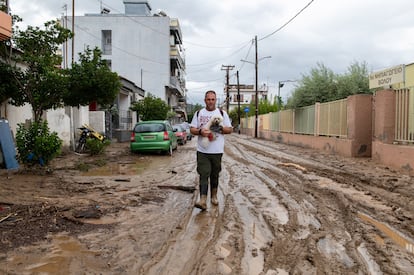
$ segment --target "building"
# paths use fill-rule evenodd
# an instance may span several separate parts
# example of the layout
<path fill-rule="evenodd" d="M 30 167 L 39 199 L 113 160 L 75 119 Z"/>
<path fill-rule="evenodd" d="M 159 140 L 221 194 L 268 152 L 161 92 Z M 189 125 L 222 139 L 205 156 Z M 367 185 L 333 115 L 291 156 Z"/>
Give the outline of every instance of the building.
<path fill-rule="evenodd" d="M 71 48 L 72 41 L 68 41 L 64 59 L 69 64 L 68 60 L 72 57 L 76 62 L 79 53 L 83 52 L 87 46 L 91 49 L 97 47 L 103 52 L 102 59 L 106 60 L 111 69 L 123 78 L 145 92 L 145 96 L 151 94 L 165 101 L 176 114 L 176 120 L 185 120 L 187 116 L 185 109 L 186 90 L 184 77 L 185 73 L 185 62 L 181 31 L 178 19 L 172 19 L 163 12 L 151 15 L 151 7 L 148 1 L 124 0 L 125 14 L 116 14 L 105 8 L 99 14 L 86 14 L 82 16 L 74 16 L 74 52 Z M 139 97 L 134 95 L 123 97 L 127 102 L 121 103 L 118 107 L 125 106 L 118 111 L 122 113 L 128 111 L 129 105 Z M 71 16 L 63 19 L 65 26 L 70 29 L 71 23 Z"/>
<path fill-rule="evenodd" d="M 10 39 L 12 34 L 12 20 L 11 15 L 8 14 L 8 1 L 6 0 L 0 0 L 0 41 L 2 41 Z"/>
<path fill-rule="evenodd" d="M 238 88 L 237 84 L 231 84 L 228 86 L 229 100 L 229 108 L 228 112 L 230 112 L 238 107 L 240 101 L 240 107 L 245 106 L 251 103 L 255 102 L 256 92 L 254 85 L 239 84 L 240 99 L 238 101 Z M 264 83 L 258 90 L 259 101 L 267 99 L 268 93 L 268 86 Z M 223 108 L 227 108 L 225 101 Z M 225 87 L 225 89 L 225 95 L 227 92 Z"/>

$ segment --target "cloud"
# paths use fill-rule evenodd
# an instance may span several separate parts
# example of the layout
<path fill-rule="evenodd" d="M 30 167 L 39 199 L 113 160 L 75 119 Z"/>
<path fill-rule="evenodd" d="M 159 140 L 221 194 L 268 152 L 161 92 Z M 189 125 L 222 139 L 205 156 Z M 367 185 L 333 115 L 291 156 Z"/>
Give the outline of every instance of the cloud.
<path fill-rule="evenodd" d="M 412 10 L 414 10 L 414 1 L 400 0 L 391 1 L 362 0 L 297 0 L 285 1 L 263 0 L 248 1 L 244 0 L 182 0 L 178 1 L 164 0 L 148 0 L 154 12 L 161 10 L 171 17 L 178 18 L 182 29 L 187 67 L 187 87 L 190 102 L 202 102 L 205 90 L 214 89 L 224 98 L 225 71 L 221 70 L 222 65 L 234 65 L 231 75 L 231 82 L 236 83 L 235 72 L 240 70 L 240 83 L 253 85 L 255 78 L 255 65 L 239 61 L 243 59 L 254 61 L 255 51 L 252 41 L 257 34 L 258 40 L 258 57 L 273 56 L 259 62 L 259 83 L 267 83 L 273 93 L 277 91 L 276 84 L 278 80 L 299 79 L 318 63 L 322 63 L 336 73 L 344 73 L 352 62 L 367 62 L 370 69 L 379 70 L 401 64 L 408 64 L 414 62 L 414 41 L 412 19 Z M 62 7 L 67 2 L 69 15 L 71 11 L 71 2 L 51 0 L 35 1 L 15 0 L 10 3 L 13 11 L 22 16 L 26 23 L 32 25 L 42 25 L 45 21 L 61 16 L 64 12 Z M 101 4 L 113 13 L 124 13 L 123 0 L 82 1 L 76 0 L 76 15 L 99 12 Z M 286 95 L 294 89 L 294 85 L 286 85 L 281 92 Z M 309 3 L 311 4 L 291 21 L 294 16 Z M 269 38 L 261 39 L 274 32 Z M 277 31 L 281 27 L 287 23 L 285 27 Z"/>

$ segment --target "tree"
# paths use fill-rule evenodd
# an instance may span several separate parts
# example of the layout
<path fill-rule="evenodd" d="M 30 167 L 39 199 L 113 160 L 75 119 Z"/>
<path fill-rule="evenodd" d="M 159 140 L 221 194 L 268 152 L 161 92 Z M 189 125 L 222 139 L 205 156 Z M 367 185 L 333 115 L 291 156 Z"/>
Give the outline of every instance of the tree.
<path fill-rule="evenodd" d="M 303 75 L 291 97 L 288 100 L 287 107 L 294 108 L 312 105 L 317 102 L 327 102 L 345 98 L 350 95 L 361 93 L 370 93 L 369 88 L 368 72 L 366 62 L 361 63 L 355 62 L 348 67 L 348 73 L 339 76 L 319 62 L 316 68 L 312 68 L 309 75 Z"/>
<path fill-rule="evenodd" d="M 24 70 L 16 66 L 13 67 L 13 79 L 9 78 L 9 86 L 14 87 L 18 87 L 18 90 L 10 94 L 12 105 L 21 106 L 28 102 L 32 107 L 35 122 L 41 121 L 43 113 L 46 110 L 63 106 L 62 95 L 66 90 L 68 86 L 68 79 L 60 68 L 62 57 L 57 54 L 60 45 L 73 35 L 71 32 L 63 27 L 56 21 L 49 21 L 44 24 L 44 29 L 30 26 L 24 31 L 17 30 L 14 36 L 14 41 L 16 46 L 21 52 L 15 56 L 16 63 L 24 64 L 27 66 Z"/>
<path fill-rule="evenodd" d="M 119 77 L 116 72 L 111 72 L 105 61 L 101 59 L 101 51 L 97 48 L 91 50 L 88 46 L 83 53 L 79 53 L 79 57 L 80 63 L 73 64 L 71 69 L 68 71 L 69 79 L 69 87 L 63 96 L 63 100 L 66 105 L 73 106 L 87 105 L 92 102 L 96 101 L 99 105 L 112 105 L 119 91 L 121 84 Z"/>
<path fill-rule="evenodd" d="M 359 63 L 355 62 L 349 66 L 345 75 L 337 77 L 337 99 L 345 98 L 350 95 L 357 94 L 367 94 L 372 93 L 369 88 L 369 75 L 367 67 L 368 66 L 366 62 Z"/>
<path fill-rule="evenodd" d="M 198 103 L 197 103 L 190 109 L 192 109 L 190 113 L 189 111 L 188 115 L 187 113 L 188 119 L 189 124 L 191 122 L 196 111 L 201 110 L 203 107 L 204 106 Z"/>
<path fill-rule="evenodd" d="M 156 97 L 149 93 L 144 99 L 133 103 L 129 110 L 135 111 L 138 113 L 142 120 L 146 121 L 147 120 L 163 120 L 167 119 L 167 115 L 171 108 L 161 99 Z"/>

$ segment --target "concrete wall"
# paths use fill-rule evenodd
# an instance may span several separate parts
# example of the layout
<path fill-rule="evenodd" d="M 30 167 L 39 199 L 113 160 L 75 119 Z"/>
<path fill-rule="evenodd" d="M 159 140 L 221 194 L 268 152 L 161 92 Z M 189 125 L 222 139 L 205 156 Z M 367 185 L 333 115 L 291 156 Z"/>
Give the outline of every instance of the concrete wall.
<path fill-rule="evenodd" d="M 394 144 L 395 130 L 395 93 L 391 90 L 384 90 L 376 93 L 374 100 L 374 130 L 372 146 L 373 146 L 372 155 L 372 159 L 380 163 L 384 164 L 411 175 L 414 175 L 414 146 L 403 145 L 399 144 Z"/>
<path fill-rule="evenodd" d="M 376 93 L 374 100 L 375 103 L 373 107 L 374 121 L 374 127 L 373 140 L 380 141 L 383 143 L 390 144 L 394 142 L 395 136 L 395 93 L 391 90 L 384 90 Z"/>
<path fill-rule="evenodd" d="M 320 150 L 349 157 L 367 157 L 371 156 L 372 142 L 372 95 L 354 95 L 347 98 L 347 138 L 343 138 L 319 136 L 295 134 L 291 134 L 282 132 L 274 132 L 266 130 L 263 130 L 263 120 L 259 117 L 259 131 L 258 136 L 265 139 L 268 139 L 287 144 L 309 148 Z"/>
<path fill-rule="evenodd" d="M 83 16 L 76 16 L 75 21 L 77 26 L 82 26 L 82 30 L 75 26 L 75 60 L 78 60 L 78 53 L 83 52 L 87 45 L 92 49 L 95 47 L 102 49 L 102 30 L 111 30 L 112 34 L 112 53 L 109 55 L 102 54 L 102 59 L 111 60 L 111 70 L 118 73 L 121 76 L 131 81 L 146 91 L 166 101 L 165 87 L 169 85 L 170 81 L 170 18 L 159 16 L 137 16 L 117 14 L 90 14 Z M 71 56 L 71 47 L 68 47 L 68 56 Z M 71 45 L 70 40 L 67 44 Z"/>
<path fill-rule="evenodd" d="M 372 148 L 372 95 L 355 95 L 347 97 L 347 139 L 352 141 L 349 155 L 353 157 L 367 157 L 371 156 Z"/>
<path fill-rule="evenodd" d="M 48 123 L 49 128 L 51 132 L 57 132 L 59 137 L 63 140 L 63 147 L 69 147 L 71 143 L 70 144 L 71 139 L 70 122 L 70 117 L 65 113 L 65 109 L 63 108 L 59 108 L 61 109 L 52 110 L 48 110 L 46 113 L 46 119 Z"/>
<path fill-rule="evenodd" d="M 89 124 L 93 129 L 99 133 L 104 133 L 105 135 L 105 115 L 104 111 L 90 111 L 89 114 L 89 119 L 90 123 Z"/>
<path fill-rule="evenodd" d="M 2 104 L 1 117 L 8 120 L 13 136 L 15 136 L 17 129 L 19 123 L 24 123 L 32 118 L 32 110 L 30 105 L 28 104 L 23 105 L 25 106 L 18 107 L 8 104 Z"/>
<path fill-rule="evenodd" d="M 375 161 L 409 175 L 414 175 L 414 146 L 394 144 L 395 128 L 395 92 L 392 90 L 384 90 L 376 93 L 375 96 L 367 95 L 358 95 L 350 96 L 347 101 L 347 138 L 342 138 L 294 134 L 264 130 L 260 124 L 262 121 L 259 116 L 259 122 L 258 137 L 269 140 L 286 144 L 319 150 L 348 157 L 370 157 Z M 241 133 L 254 137 L 254 128 L 242 128 Z"/>

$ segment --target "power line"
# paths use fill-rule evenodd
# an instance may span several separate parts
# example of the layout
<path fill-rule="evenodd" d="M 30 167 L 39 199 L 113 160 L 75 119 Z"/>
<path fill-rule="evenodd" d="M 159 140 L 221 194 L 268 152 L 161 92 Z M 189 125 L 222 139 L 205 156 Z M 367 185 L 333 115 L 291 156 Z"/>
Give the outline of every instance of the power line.
<path fill-rule="evenodd" d="M 306 5 L 297 13 L 289 20 L 280 27 L 271 33 L 267 35 L 262 38 L 258 39 L 260 41 L 265 39 L 273 35 L 281 30 L 285 27 L 291 22 L 300 14 L 307 8 L 311 5 L 314 0 L 312 0 Z"/>

